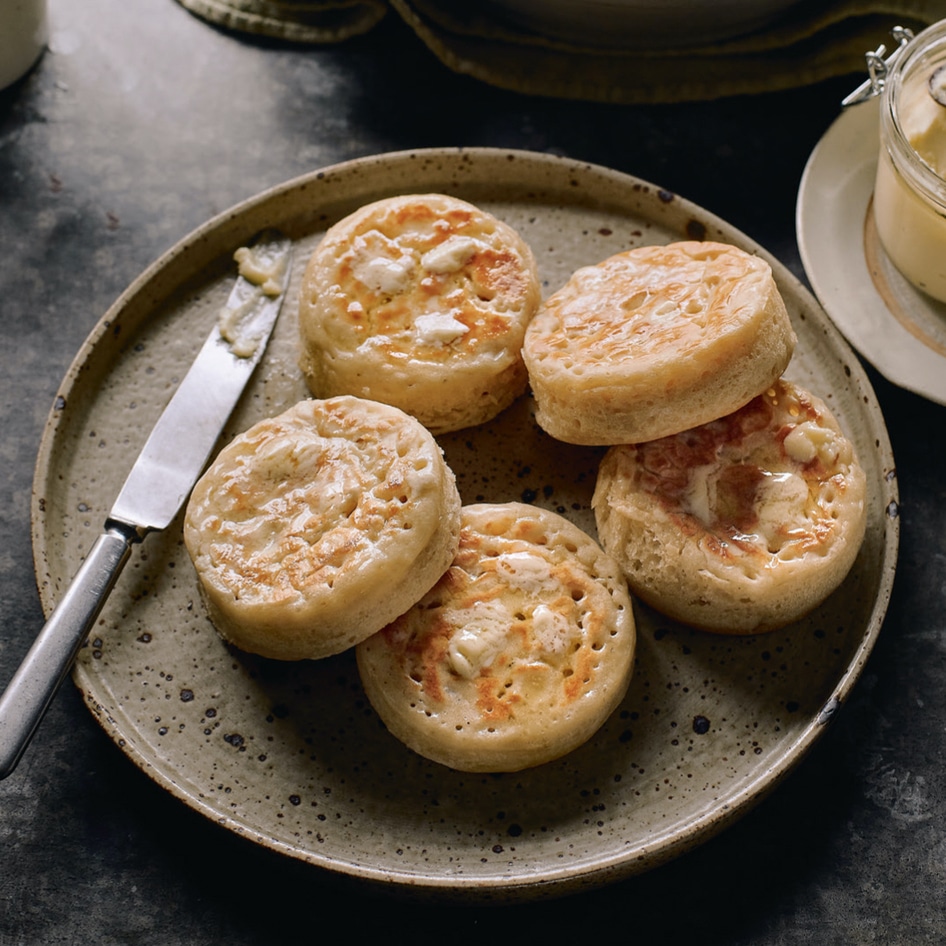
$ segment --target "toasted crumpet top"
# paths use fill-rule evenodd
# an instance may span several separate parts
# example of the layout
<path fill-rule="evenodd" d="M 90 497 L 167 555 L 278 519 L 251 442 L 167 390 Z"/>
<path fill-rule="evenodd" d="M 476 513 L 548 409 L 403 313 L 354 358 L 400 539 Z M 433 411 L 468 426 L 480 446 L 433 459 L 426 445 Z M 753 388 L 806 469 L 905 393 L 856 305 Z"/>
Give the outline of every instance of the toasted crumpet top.
<path fill-rule="evenodd" d="M 688 357 L 740 331 L 758 315 L 769 295 L 771 269 L 765 261 L 729 245 L 710 242 L 683 242 L 666 245 L 638 247 L 577 271 L 560 290 L 547 299 L 529 331 L 529 349 L 536 364 L 547 363 L 603 383 L 617 378 L 625 383 L 627 367 L 632 364 L 643 381 L 652 369 L 672 362 L 679 371 L 688 371 Z"/>
<path fill-rule="evenodd" d="M 735 413 L 683 433 L 642 444 L 614 446 L 602 462 L 593 503 L 603 546 L 621 562 L 633 590 L 660 610 L 697 625 L 726 630 L 767 629 L 800 616 L 826 596 L 844 578 L 860 546 L 866 526 L 865 479 L 852 445 L 822 402 L 796 385 L 783 380 Z"/>
<path fill-rule="evenodd" d="M 509 401 L 525 389 L 525 372 L 520 353 L 524 331 L 539 302 L 540 289 L 532 251 L 511 227 L 476 206 L 446 195 L 428 194 L 388 198 L 365 206 L 333 226 L 312 255 L 303 280 L 300 305 L 303 370 L 312 391 L 320 396 L 349 393 L 398 405 L 427 423 L 424 400 L 446 398 L 457 403 L 450 409 L 464 411 L 464 403 L 488 395 L 489 379 L 511 372 Z"/>
<path fill-rule="evenodd" d="M 349 397 L 303 401 L 276 417 L 259 422 L 224 448 L 194 489 L 185 516 L 185 541 L 225 635 L 240 643 L 243 636 L 269 637 L 274 656 L 290 657 L 296 647 L 315 651 L 302 656 L 320 656 L 318 642 L 304 643 L 305 636 L 335 635 L 352 628 L 365 637 L 398 614 L 431 586 L 452 558 L 459 524 L 459 501 L 454 480 L 433 437 L 414 419 L 393 407 Z M 264 642 L 249 649 L 266 654 Z"/>
<path fill-rule="evenodd" d="M 522 504 L 464 506 L 459 550 L 448 572 L 418 604 L 358 648 L 359 665 L 369 698 L 390 730 L 421 754 L 455 768 L 473 771 L 513 771 L 558 757 L 586 740 L 603 722 L 624 695 L 630 676 L 635 640 L 632 610 L 620 570 L 588 536 L 559 515 Z"/>
<path fill-rule="evenodd" d="M 796 340 L 790 319 L 767 262 L 736 247 L 712 242 L 680 242 L 667 245 L 637 247 L 576 271 L 563 287 L 545 300 L 526 332 L 523 355 L 538 408 L 537 421 L 551 435 L 567 442 L 606 445 L 655 439 L 687 429 L 737 409 L 778 379 L 790 361 Z"/>

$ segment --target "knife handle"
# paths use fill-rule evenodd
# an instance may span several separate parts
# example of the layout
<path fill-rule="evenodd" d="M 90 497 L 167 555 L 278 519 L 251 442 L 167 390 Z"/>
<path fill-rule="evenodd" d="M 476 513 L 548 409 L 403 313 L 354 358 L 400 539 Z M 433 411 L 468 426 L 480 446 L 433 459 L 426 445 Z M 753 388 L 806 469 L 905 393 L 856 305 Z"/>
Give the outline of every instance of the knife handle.
<path fill-rule="evenodd" d="M 129 556 L 132 545 L 139 539 L 133 530 L 126 531 L 110 523 L 96 541 L 60 602 L 52 613 L 0 698 L 0 780 L 13 771 L 91 629 Z"/>

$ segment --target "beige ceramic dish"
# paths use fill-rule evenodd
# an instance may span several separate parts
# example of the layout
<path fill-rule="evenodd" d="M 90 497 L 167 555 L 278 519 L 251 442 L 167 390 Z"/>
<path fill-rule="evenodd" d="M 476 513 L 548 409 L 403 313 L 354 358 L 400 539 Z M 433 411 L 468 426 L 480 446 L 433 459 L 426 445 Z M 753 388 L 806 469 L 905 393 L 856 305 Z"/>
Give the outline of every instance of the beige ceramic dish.
<path fill-rule="evenodd" d="M 386 733 L 364 699 L 351 653 L 315 663 L 282 664 L 227 649 L 206 621 L 178 523 L 137 549 L 75 669 L 75 680 L 102 726 L 141 769 L 187 805 L 252 841 L 335 872 L 392 888 L 497 900 L 546 896 L 594 886 L 652 868 L 720 831 L 776 785 L 813 744 L 860 674 L 881 625 L 894 575 L 898 529 L 893 461 L 881 413 L 857 360 L 814 301 L 785 268 L 770 258 L 800 339 L 789 374 L 827 400 L 856 444 L 869 478 L 870 515 L 866 543 L 848 581 L 815 615 L 784 632 L 748 639 L 722 639 L 677 627 L 641 608 L 638 661 L 627 699 L 592 741 L 560 761 L 514 775 L 463 775 L 416 757 Z M 35 562 L 43 605 L 48 612 L 93 540 L 133 457 L 212 322 L 232 274 L 231 252 L 264 226 L 277 225 L 298 241 L 293 284 L 273 341 L 231 427 L 230 434 L 306 395 L 296 363 L 296 295 L 301 269 L 324 228 L 368 200 L 405 191 L 446 191 L 480 204 L 515 225 L 535 250 L 546 292 L 557 289 L 575 268 L 636 244 L 706 236 L 764 253 L 731 227 L 683 200 L 619 173 L 546 155 L 490 150 L 435 150 L 379 156 L 336 166 L 277 187 L 214 219 L 176 246 L 128 289 L 91 334 L 63 383 L 40 449 L 33 507 Z M 589 504 L 599 451 L 556 444 L 535 426 L 525 398 L 495 422 L 441 439 L 466 502 L 524 500 L 559 510 L 593 533 Z"/>

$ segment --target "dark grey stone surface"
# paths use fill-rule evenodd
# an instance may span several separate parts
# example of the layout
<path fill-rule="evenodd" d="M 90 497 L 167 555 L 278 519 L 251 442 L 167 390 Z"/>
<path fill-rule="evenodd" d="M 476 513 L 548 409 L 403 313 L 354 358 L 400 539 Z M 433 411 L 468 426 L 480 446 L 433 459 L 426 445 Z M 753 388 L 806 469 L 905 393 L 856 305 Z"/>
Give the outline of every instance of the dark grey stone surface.
<path fill-rule="evenodd" d="M 803 277 L 794 235 L 794 200 L 805 160 L 853 84 L 850 77 L 795 92 L 674 107 L 618 107 L 528 98 L 486 87 L 445 70 L 394 17 L 370 35 L 335 47 L 295 48 L 233 36 L 194 18 L 171 0 L 51 0 L 51 47 L 28 77 L 0 94 L 0 487 L 0 687 L 10 678 L 42 621 L 31 566 L 29 503 L 32 470 L 45 418 L 71 358 L 107 307 L 141 270 L 196 226 L 245 197 L 313 168 L 376 152 L 440 145 L 491 145 L 554 152 L 615 167 L 679 193 L 739 226 Z M 898 577 L 886 625 L 861 682 L 814 751 L 772 796 L 723 835 L 654 872 L 581 896 L 508 908 L 423 905 L 376 895 L 223 832 L 164 793 L 129 763 L 98 727 L 70 683 L 62 689 L 19 769 L 0 784 L 0 946 L 62 943 L 266 946 L 366 933 L 397 940 L 476 936 L 518 941 L 600 935 L 647 943 L 754 944 L 938 944 L 946 941 L 946 481 L 945 409 L 891 386 L 872 372 L 897 457 L 902 504 L 902 544 Z"/>

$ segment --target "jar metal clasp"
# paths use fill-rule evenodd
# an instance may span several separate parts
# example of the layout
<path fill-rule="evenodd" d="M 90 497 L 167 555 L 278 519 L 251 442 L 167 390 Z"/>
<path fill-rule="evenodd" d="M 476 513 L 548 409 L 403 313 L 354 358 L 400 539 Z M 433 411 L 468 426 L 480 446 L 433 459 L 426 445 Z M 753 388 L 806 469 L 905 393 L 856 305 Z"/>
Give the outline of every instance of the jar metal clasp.
<path fill-rule="evenodd" d="M 887 57 L 885 45 L 880 45 L 876 50 L 867 52 L 865 56 L 869 78 L 842 100 L 842 106 L 848 106 L 865 101 L 882 93 L 888 72 L 899 57 L 908 43 L 914 38 L 913 32 L 907 28 L 896 26 L 891 30 L 891 34 L 898 44 L 896 48 Z"/>

